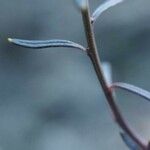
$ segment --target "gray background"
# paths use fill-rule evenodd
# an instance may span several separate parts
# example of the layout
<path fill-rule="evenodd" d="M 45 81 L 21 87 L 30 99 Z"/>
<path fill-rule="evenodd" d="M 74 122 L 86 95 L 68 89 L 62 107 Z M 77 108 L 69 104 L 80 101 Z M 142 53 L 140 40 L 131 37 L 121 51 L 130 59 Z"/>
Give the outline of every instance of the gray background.
<path fill-rule="evenodd" d="M 115 123 L 114 123 L 104 96 L 102 92 L 90 61 L 86 54 L 78 50 L 61 48 L 37 50 L 21 48 L 8 43 L 6 38 L 13 37 L 27 39 L 53 39 L 51 38 L 68 39 L 86 45 L 84 30 L 80 12 L 76 8 L 73 0 L 62 0 L 58 1 L 54 0 L 0 0 L 0 82 L 0 150 L 96 150 L 127 150 L 119 135 L 120 130 Z M 127 82 L 141 87 L 150 90 L 150 31 L 150 0 L 127 0 L 123 3 L 110 9 L 101 16 L 95 24 L 95 28 L 96 40 L 102 61 L 106 61 L 111 63 L 113 72 L 113 80 Z M 150 137 L 150 104 L 137 97 L 118 90 L 117 95 L 117 101 L 127 119 L 141 135 L 148 140 Z M 103 1 L 101 0 L 90 0 L 91 12 Z"/>

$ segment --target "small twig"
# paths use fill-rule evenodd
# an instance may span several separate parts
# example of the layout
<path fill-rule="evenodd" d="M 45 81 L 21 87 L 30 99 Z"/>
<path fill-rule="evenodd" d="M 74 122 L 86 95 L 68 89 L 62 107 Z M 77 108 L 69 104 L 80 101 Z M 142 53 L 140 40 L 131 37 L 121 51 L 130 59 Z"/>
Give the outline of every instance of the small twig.
<path fill-rule="evenodd" d="M 147 150 L 147 143 L 142 139 L 132 130 L 124 119 L 114 99 L 112 92 L 109 88 L 106 81 L 103 73 L 101 64 L 97 49 L 96 43 L 95 41 L 95 37 L 93 29 L 91 22 L 90 16 L 90 12 L 89 7 L 88 0 L 87 0 L 87 4 L 86 9 L 81 9 L 82 13 L 83 23 L 84 21 L 84 27 L 86 35 L 88 46 L 88 50 L 87 52 L 90 58 L 94 68 L 99 81 L 101 85 L 105 95 L 108 103 L 115 118 L 115 120 L 118 124 L 124 131 L 125 132 L 139 145 L 142 150 Z"/>

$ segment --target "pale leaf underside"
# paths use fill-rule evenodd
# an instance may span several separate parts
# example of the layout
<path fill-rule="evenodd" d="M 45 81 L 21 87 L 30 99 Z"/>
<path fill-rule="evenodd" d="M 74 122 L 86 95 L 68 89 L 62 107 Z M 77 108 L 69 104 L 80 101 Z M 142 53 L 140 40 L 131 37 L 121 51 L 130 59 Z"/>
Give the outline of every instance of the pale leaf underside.
<path fill-rule="evenodd" d="M 130 84 L 119 82 L 115 82 L 117 83 L 113 83 L 110 87 L 112 89 L 113 89 L 117 88 L 122 89 L 137 95 L 149 101 L 150 101 L 150 92 L 149 92 L 145 90 Z"/>
<path fill-rule="evenodd" d="M 30 48 L 38 49 L 45 48 L 58 47 L 62 47 L 75 48 L 85 51 L 86 51 L 86 48 L 78 44 L 71 41 L 65 40 L 53 39 L 55 40 L 42 40 L 44 41 L 38 40 L 27 40 L 17 39 L 13 39 L 9 38 L 8 41 L 12 43 L 23 47 Z"/>
<path fill-rule="evenodd" d="M 122 0 L 107 0 L 107 1 L 100 5 L 93 13 L 91 19 L 92 22 L 95 22 L 98 17 L 105 11 L 111 7 L 112 7 L 124 1 Z"/>
<path fill-rule="evenodd" d="M 76 3 L 79 8 L 79 9 L 83 10 L 87 8 L 87 0 L 75 0 Z"/>

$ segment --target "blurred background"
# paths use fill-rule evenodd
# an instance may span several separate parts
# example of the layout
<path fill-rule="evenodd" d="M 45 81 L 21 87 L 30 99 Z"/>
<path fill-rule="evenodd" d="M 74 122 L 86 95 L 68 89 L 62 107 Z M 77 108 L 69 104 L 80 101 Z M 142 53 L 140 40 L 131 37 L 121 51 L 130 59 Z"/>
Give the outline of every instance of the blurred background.
<path fill-rule="evenodd" d="M 80 51 L 74 49 L 56 48 L 37 50 L 18 47 L 7 42 L 7 37 L 38 40 L 51 39 L 55 38 L 72 40 L 86 46 L 86 42 L 81 15 L 73 0 L 62 0 L 58 1 L 54 0 L 0 0 L 0 62 L 0 150 L 97 150 L 128 150 L 122 141 L 119 134 L 120 130 L 113 120 L 104 96 L 90 61 L 86 54 Z M 95 24 L 96 41 L 98 46 L 100 57 L 103 62 L 108 62 L 111 64 L 113 81 L 121 81 L 136 85 L 150 91 L 150 0 L 127 0 L 126 1 L 108 10 L 99 18 Z M 118 103 L 126 118 L 140 135 L 147 139 L 150 139 L 150 104 L 141 99 L 126 92 L 118 90 L 116 94 Z M 91 12 L 105 0 L 90 0 Z"/>

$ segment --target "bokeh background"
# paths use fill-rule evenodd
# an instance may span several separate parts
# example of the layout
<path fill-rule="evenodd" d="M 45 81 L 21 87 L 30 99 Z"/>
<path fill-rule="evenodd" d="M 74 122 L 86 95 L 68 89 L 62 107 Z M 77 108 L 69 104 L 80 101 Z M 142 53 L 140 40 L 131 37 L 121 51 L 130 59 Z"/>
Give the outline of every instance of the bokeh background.
<path fill-rule="evenodd" d="M 114 122 L 90 61 L 86 54 L 80 51 L 74 49 L 56 48 L 37 50 L 21 48 L 8 43 L 7 37 L 27 39 L 53 39 L 51 38 L 68 39 L 77 42 L 86 46 L 86 42 L 81 15 L 73 0 L 62 0 L 58 1 L 54 0 L 0 0 L 0 96 L 0 150 L 96 150 L 128 150 L 122 141 L 119 134 L 120 130 Z M 133 84 L 141 87 L 150 90 L 150 8 L 150 0 L 126 0 L 125 2 L 114 7 L 105 12 L 95 23 L 95 28 L 96 40 L 102 62 L 110 62 L 112 69 L 112 76 L 114 81 L 121 81 Z M 147 139 L 150 139 L 150 104 L 137 97 L 122 91 L 117 91 L 117 101 L 126 118 L 140 135 Z M 91 12 L 105 0 L 90 0 Z"/>

